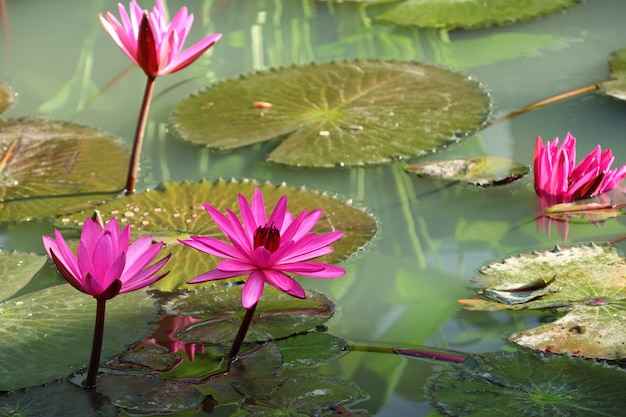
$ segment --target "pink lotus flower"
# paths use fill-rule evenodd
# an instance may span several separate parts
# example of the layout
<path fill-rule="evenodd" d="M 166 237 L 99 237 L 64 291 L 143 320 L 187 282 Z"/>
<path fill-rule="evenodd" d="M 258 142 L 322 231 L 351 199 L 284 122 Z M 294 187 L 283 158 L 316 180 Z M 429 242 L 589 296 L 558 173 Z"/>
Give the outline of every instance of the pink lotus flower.
<path fill-rule="evenodd" d="M 120 232 L 117 220 L 113 217 L 104 227 L 89 217 L 84 223 L 76 257 L 59 231 L 55 229 L 55 238 L 43 236 L 44 247 L 62 275 L 73 287 L 100 300 L 110 299 L 121 293 L 130 292 L 148 286 L 167 274 L 154 275 L 169 261 L 170 255 L 149 266 L 162 248 L 163 242 L 152 245 L 152 236 L 145 236 L 130 244 L 130 226 L 127 226 Z"/>
<path fill-rule="evenodd" d="M 266 282 L 286 293 L 299 298 L 305 298 L 305 290 L 288 274 L 296 274 L 319 278 L 335 278 L 345 274 L 345 270 L 337 266 L 308 260 L 333 252 L 331 244 L 343 236 L 344 232 L 332 232 L 318 236 L 310 231 L 320 218 L 323 210 L 303 211 L 294 219 L 287 209 L 287 196 L 280 197 L 268 220 L 262 193 L 256 188 L 250 205 L 244 196 L 238 195 L 242 221 L 230 210 L 224 215 L 211 205 L 204 203 L 203 205 L 221 230 L 230 241 L 232 246 L 216 238 L 203 236 L 191 236 L 189 240 L 180 240 L 185 244 L 203 252 L 226 259 L 218 263 L 216 269 L 206 272 L 188 282 L 197 283 L 234 277 L 248 275 L 242 294 L 242 306 L 247 309 L 254 307 L 260 298 Z"/>
<path fill-rule="evenodd" d="M 544 145 L 541 136 L 537 137 L 534 154 L 534 183 L 537 194 L 542 197 L 548 197 L 552 204 L 567 202 L 593 197 L 611 190 L 618 186 L 626 176 L 626 165 L 612 170 L 609 169 L 614 159 L 610 149 L 603 151 L 599 145 L 575 167 L 576 151 L 576 139 L 568 132 L 560 147 L 558 137 Z"/>
<path fill-rule="evenodd" d="M 171 22 L 167 22 L 166 13 L 161 0 L 157 0 L 156 4 L 150 13 L 140 8 L 135 0 L 131 0 L 128 14 L 123 5 L 118 3 L 121 20 L 121 24 L 110 12 L 106 12 L 106 17 L 100 14 L 99 18 L 106 31 L 125 54 L 150 77 L 154 77 L 179 71 L 192 63 L 208 49 L 219 40 L 222 34 L 214 34 L 205 38 L 182 52 L 184 43 L 194 20 L 193 14 L 188 14 L 187 7 L 182 7 Z"/>

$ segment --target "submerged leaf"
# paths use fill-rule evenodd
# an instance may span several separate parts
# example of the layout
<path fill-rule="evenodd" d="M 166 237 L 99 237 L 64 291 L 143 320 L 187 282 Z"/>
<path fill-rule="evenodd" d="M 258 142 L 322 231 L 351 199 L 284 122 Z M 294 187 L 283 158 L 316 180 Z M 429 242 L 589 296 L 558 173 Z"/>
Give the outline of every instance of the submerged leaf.
<path fill-rule="evenodd" d="M 425 154 L 466 137 L 484 126 L 491 113 L 490 97 L 478 82 L 465 75 L 428 64 L 371 60 L 326 63 L 277 69 L 219 83 L 200 93 L 178 103 L 171 118 L 174 129 L 183 139 L 218 149 L 231 149 L 265 141 L 285 135 L 287 136 L 269 156 L 270 161 L 291 165 L 327 167 L 386 163 L 399 158 Z"/>
<path fill-rule="evenodd" d="M 524 176 L 529 172 L 529 167 L 515 162 L 509 158 L 495 157 L 488 157 L 458 159 L 454 160 L 436 161 L 431 161 L 407 166 L 406 171 L 421 177 L 459 181 L 479 186 L 501 185 L 510 183 Z"/>
<path fill-rule="evenodd" d="M 128 159 L 128 151 L 121 141 L 101 132 L 88 127 L 65 122 L 29 118 L 0 120 L 0 221 L 21 221 L 54 216 L 92 207 L 115 196 L 123 187 Z"/>
<path fill-rule="evenodd" d="M 626 388 L 626 375 L 622 369 L 590 361 L 578 360 L 565 356 L 546 356 L 528 351 L 513 353 L 491 353 L 474 356 L 474 360 L 468 360 L 430 378 L 426 390 L 433 406 L 450 416 L 501 417 L 602 417 L 622 415 L 626 405 L 626 397 L 618 394 Z"/>
<path fill-rule="evenodd" d="M 339 199 L 321 193 L 283 186 L 275 186 L 268 183 L 262 184 L 246 180 L 241 182 L 221 180 L 214 182 L 203 181 L 196 183 L 185 182 L 181 183 L 167 182 L 157 189 L 116 199 L 100 206 L 99 210 L 105 219 L 115 216 L 120 219 L 121 224 L 131 224 L 134 235 L 151 234 L 155 240 L 163 240 L 171 245 L 162 250 L 173 254 L 167 266 L 170 271 L 169 275 L 152 286 L 166 291 L 181 288 L 198 288 L 203 285 L 184 283 L 196 276 L 215 268 L 218 258 L 178 243 L 176 238 L 185 239 L 192 235 L 206 235 L 221 238 L 223 234 L 203 208 L 201 203 L 208 203 L 223 211 L 228 208 L 239 214 L 237 195 L 241 193 L 249 199 L 257 187 L 262 191 L 266 205 L 272 208 L 283 194 L 288 196 L 288 208 L 292 213 L 322 209 L 323 214 L 313 231 L 319 234 L 337 230 L 343 231 L 346 235 L 334 244 L 334 252 L 319 259 L 324 262 L 335 263 L 350 257 L 367 245 L 376 232 L 377 227 L 374 218 L 361 209 Z M 91 213 L 80 213 L 61 219 L 59 226 L 80 226 Z"/>
<path fill-rule="evenodd" d="M 0 113 L 2 113 L 8 109 L 14 102 L 15 94 L 8 85 L 0 81 Z"/>
<path fill-rule="evenodd" d="M 513 2 L 506 0 L 407 0 L 381 14 L 378 18 L 395 24 L 408 25 L 430 28 L 443 28 L 448 29 L 465 28 L 481 28 L 524 21 L 542 16 L 556 13 L 579 3 L 583 0 L 527 0 L 523 2 Z"/>

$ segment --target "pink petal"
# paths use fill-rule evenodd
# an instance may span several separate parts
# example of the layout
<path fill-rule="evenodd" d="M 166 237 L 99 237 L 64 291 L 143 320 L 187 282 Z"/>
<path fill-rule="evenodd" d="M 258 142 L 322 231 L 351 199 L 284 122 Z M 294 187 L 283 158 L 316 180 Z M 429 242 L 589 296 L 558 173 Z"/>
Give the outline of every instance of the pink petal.
<path fill-rule="evenodd" d="M 285 216 L 287 204 L 287 199 L 286 194 L 280 197 L 277 203 L 268 220 L 267 225 L 272 225 L 281 231 Z"/>
<path fill-rule="evenodd" d="M 252 201 L 251 207 L 252 213 L 255 219 L 255 224 L 258 226 L 263 226 L 267 225 L 266 209 L 265 206 L 263 196 L 261 192 L 258 188 L 255 188 L 253 196 Z M 241 205 L 241 199 L 240 202 Z"/>
<path fill-rule="evenodd" d="M 242 260 L 247 258 L 244 254 L 222 241 L 216 238 L 201 236 L 190 236 L 191 240 L 183 240 L 179 239 L 179 242 L 198 250 L 216 256 L 228 259 L 238 259 Z"/>
<path fill-rule="evenodd" d="M 313 262 L 304 262 L 292 264 L 278 265 L 274 268 L 295 274 L 319 278 L 334 278 L 342 276 L 346 273 L 344 269 L 333 265 Z M 319 267 L 322 269 L 313 270 Z"/>
<path fill-rule="evenodd" d="M 249 276 L 244 285 L 242 293 L 242 303 L 243 307 L 247 309 L 250 308 L 256 304 L 260 298 L 262 294 L 265 282 L 265 278 L 262 272 L 258 271 L 252 271 Z"/>
<path fill-rule="evenodd" d="M 264 270 L 263 272 L 268 282 L 279 290 L 284 292 L 288 292 L 292 288 L 295 281 L 287 275 L 281 272 L 270 270 Z"/>
<path fill-rule="evenodd" d="M 241 276 L 241 274 L 234 272 L 227 272 L 215 269 L 210 271 L 209 271 L 200 275 L 186 282 L 190 284 L 200 283 L 208 281 L 224 279 L 236 277 Z"/>

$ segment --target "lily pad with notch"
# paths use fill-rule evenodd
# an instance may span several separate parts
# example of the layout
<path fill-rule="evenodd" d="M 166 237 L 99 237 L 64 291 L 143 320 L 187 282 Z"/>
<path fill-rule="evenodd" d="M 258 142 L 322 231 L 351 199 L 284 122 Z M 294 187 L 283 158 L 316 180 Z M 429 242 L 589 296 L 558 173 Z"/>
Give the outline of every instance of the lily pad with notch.
<path fill-rule="evenodd" d="M 621 415 L 626 407 L 626 397 L 615 394 L 626 389 L 626 374 L 619 367 L 563 356 L 539 354 L 531 351 L 509 352 L 500 352 L 475 355 L 461 364 L 453 365 L 451 369 L 443 370 L 429 379 L 425 389 L 433 406 L 448 416 L 502 417 L 601 417 Z"/>
<path fill-rule="evenodd" d="M 374 60 L 357 60 L 286 67 L 258 73 L 218 83 L 199 93 L 180 102 L 175 106 L 171 120 L 174 131 L 185 140 L 224 151 L 281 137 L 281 142 L 270 154 L 268 160 L 287 165 L 320 167 L 351 166 L 386 163 L 402 158 L 426 154 L 462 139 L 484 127 L 491 116 L 491 98 L 480 84 L 469 76 L 424 63 Z"/>
<path fill-rule="evenodd" d="M 536 328 L 511 334 L 508 339 L 528 348 L 556 353 L 594 358 L 619 360 L 626 357 L 626 336 L 622 330 L 626 324 L 626 263 L 614 247 L 591 245 L 563 248 L 557 247 L 553 250 L 513 256 L 502 261 L 492 263 L 480 269 L 481 276 L 474 279 L 480 297 L 460 301 L 466 309 L 486 311 L 493 310 L 533 310 L 556 311 L 565 314 L 553 322 L 544 324 Z M 522 293 L 516 293 L 521 287 Z"/>

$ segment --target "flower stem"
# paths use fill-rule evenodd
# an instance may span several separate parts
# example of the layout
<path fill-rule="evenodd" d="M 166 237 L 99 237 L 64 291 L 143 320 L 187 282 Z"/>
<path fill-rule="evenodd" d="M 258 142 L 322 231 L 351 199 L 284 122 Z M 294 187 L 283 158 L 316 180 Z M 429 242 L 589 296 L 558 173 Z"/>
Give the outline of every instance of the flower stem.
<path fill-rule="evenodd" d="M 134 193 L 138 173 L 140 156 L 144 133 L 148 115 L 152 95 L 156 78 L 153 76 L 148 76 L 143 99 L 137 123 L 133 147 L 129 164 L 126 187 L 126 195 L 130 195 Z"/>
<path fill-rule="evenodd" d="M 91 357 L 87 377 L 85 383 L 86 387 L 95 388 L 99 365 L 102 347 L 104 329 L 105 315 L 106 299 L 97 299 L 97 307 L 92 348 Z"/>
<path fill-rule="evenodd" d="M 468 355 L 459 352 L 428 348 L 423 347 L 417 348 L 403 348 L 357 344 L 349 345 L 349 351 L 359 351 L 385 353 L 397 354 L 405 356 L 415 357 L 455 363 L 461 363 L 465 361 Z"/>
<path fill-rule="evenodd" d="M 246 335 L 251 323 L 256 307 L 258 303 L 255 303 L 254 305 L 247 309 L 239 328 L 227 357 L 229 361 L 229 365 L 232 360 L 236 357 L 242 345 Z"/>

